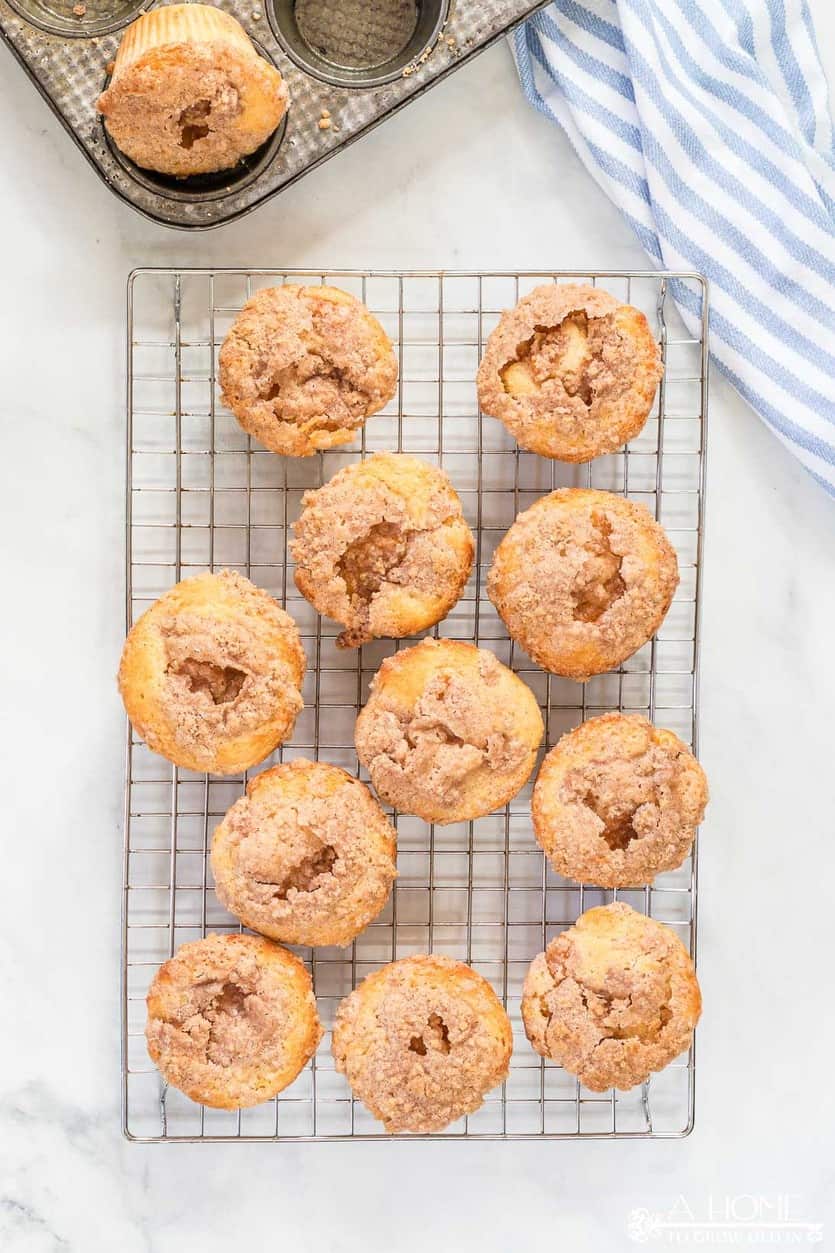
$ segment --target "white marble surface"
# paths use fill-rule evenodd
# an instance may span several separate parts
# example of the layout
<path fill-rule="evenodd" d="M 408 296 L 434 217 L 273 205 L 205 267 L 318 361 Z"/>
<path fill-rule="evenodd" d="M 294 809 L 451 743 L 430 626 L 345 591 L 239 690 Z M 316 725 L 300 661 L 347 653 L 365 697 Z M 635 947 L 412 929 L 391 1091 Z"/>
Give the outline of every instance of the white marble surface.
<path fill-rule="evenodd" d="M 580 1251 L 629 1247 L 625 1222 L 633 1206 L 668 1209 L 682 1193 L 695 1211 L 739 1194 L 793 1194 L 794 1210 L 835 1230 L 833 1207 L 832 970 L 832 643 L 835 614 L 835 508 L 724 384 L 713 386 L 703 653 L 702 753 L 714 794 L 701 859 L 700 965 L 706 1008 L 700 1032 L 697 1129 L 683 1142 L 141 1147 L 121 1140 L 118 1119 L 118 989 L 122 715 L 112 684 L 122 633 L 123 292 L 126 273 L 135 264 L 200 263 L 357 266 L 641 266 L 644 259 L 626 227 L 583 172 L 560 134 L 527 109 L 517 88 L 508 49 L 501 45 L 365 140 L 241 223 L 194 239 L 148 224 L 119 203 L 92 174 L 6 52 L 0 49 L 0 146 L 3 154 L 2 237 L 2 618 L 4 822 L 0 901 L 0 1195 L 0 1247 L 9 1253 L 130 1253 L 277 1247 L 298 1250 L 504 1250 L 547 1245 Z M 835 76 L 835 16 L 827 0 L 811 0 L 831 78 Z"/>

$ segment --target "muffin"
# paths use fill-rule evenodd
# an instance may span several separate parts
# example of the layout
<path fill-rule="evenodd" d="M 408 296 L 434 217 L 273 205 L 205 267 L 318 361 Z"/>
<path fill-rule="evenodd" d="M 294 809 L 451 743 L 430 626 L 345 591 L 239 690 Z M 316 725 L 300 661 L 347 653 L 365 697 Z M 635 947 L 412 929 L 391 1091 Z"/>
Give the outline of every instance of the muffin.
<path fill-rule="evenodd" d="M 621 901 L 584 912 L 575 925 L 556 937 L 531 963 L 523 988 L 522 1015 L 527 1037 L 537 1053 L 560 1064 L 592 1091 L 633 1088 L 688 1049 L 701 1011 L 701 995 L 693 964 L 684 946 L 670 928 L 640 914 Z"/>
<path fill-rule="evenodd" d="M 365 785 L 343 770 L 323 762 L 296 760 L 265 771 L 249 781 L 245 795 L 234 803 L 214 833 L 210 854 L 216 894 L 221 903 L 248 927 L 274 939 L 300 945 L 347 945 L 382 910 L 396 874 L 396 839 L 394 829 Z"/>
<path fill-rule="evenodd" d="M 230 169 L 261 146 L 275 132 L 288 107 L 288 89 L 278 70 L 257 53 L 243 28 L 229 13 L 204 4 L 177 4 L 154 8 L 131 24 L 121 40 L 109 84 L 95 106 L 103 116 L 108 133 L 118 148 L 140 167 L 180 178 Z"/>
<path fill-rule="evenodd" d="M 540 499 L 518 516 L 496 550 L 488 578 L 488 593 L 512 637 L 544 669 L 579 681 L 615 669 L 651 638 L 665 618 L 678 584 L 677 556 L 664 531 L 644 506 L 608 492 L 582 489 L 560 489 Z"/>
<path fill-rule="evenodd" d="M 308 456 L 318 451 L 351 442 L 368 417 L 382 409 L 395 393 L 399 371 L 392 345 L 379 322 L 360 301 L 345 291 L 327 286 L 287 286 L 260 290 L 245 304 L 224 340 L 219 357 L 219 374 L 223 403 L 229 407 L 244 430 L 273 452 L 293 456 Z"/>
<path fill-rule="evenodd" d="M 417 956 L 400 959 L 369 975 L 339 1006 L 333 1033 L 333 1053 L 337 1070 L 345 1075 L 353 1092 L 390 1133 L 432 1133 L 481 1108 L 485 1095 L 507 1078 L 513 1038 L 508 1017 L 489 983 L 467 965 L 444 956 Z"/>
<path fill-rule="evenodd" d="M 234 571 L 225 570 L 217 574 L 206 573 L 182 581 L 156 601 L 133 626 L 124 645 L 118 677 L 120 692 L 133 728 L 149 747 L 180 767 L 223 775 L 239 773 L 260 762 L 290 735 L 302 703 L 301 686 L 306 662 L 297 626 L 271 596 Z"/>
<path fill-rule="evenodd" d="M 200 940 L 185 944 L 158 971 L 148 992 L 146 1037 L 148 1052 L 166 1081 L 197 1102 L 214 1108 L 235 1109 L 252 1106 L 271 1098 L 291 1084 L 315 1052 L 323 1033 L 317 1012 L 310 976 L 295 955 L 263 938 L 244 934 L 211 934 Z"/>
<path fill-rule="evenodd" d="M 336 620 L 345 627 L 337 642 L 344 647 L 355 647 L 377 636 L 400 637 L 416 634 L 442 620 L 458 600 L 469 577 L 474 553 L 474 540 L 463 516 L 461 503 L 446 474 L 434 466 L 406 454 L 380 453 L 344 468 L 320 489 L 305 493 L 302 513 L 294 526 L 295 539 L 291 548 L 297 567 L 294 579 L 298 588 L 319 612 Z"/>
<path fill-rule="evenodd" d="M 683 742 L 670 731 L 654 727 L 645 717 L 611 712 L 592 719 L 564 735 L 543 761 L 533 792 L 532 813 L 535 836 L 555 870 L 563 876 L 605 887 L 641 886 L 650 883 L 657 874 L 679 867 L 690 851 L 708 799 L 707 781 L 701 766 Z"/>
<path fill-rule="evenodd" d="M 535 697 L 528 687 L 491 653 L 465 642 L 428 639 L 385 660 L 372 682 L 369 700 L 360 713 L 355 728 L 356 750 L 378 793 L 394 808 L 443 825 L 478 818 L 503 806 L 521 790 L 532 771 L 543 732 L 543 722 Z"/>
<path fill-rule="evenodd" d="M 477 377 L 479 404 L 484 413 L 501 420 L 522 447 L 544 456 L 568 462 L 583 462 L 617 449 L 641 432 L 653 404 L 662 371 L 661 355 L 644 314 L 600 289 L 585 285 L 540 285 L 505 312 L 489 338 Z"/>

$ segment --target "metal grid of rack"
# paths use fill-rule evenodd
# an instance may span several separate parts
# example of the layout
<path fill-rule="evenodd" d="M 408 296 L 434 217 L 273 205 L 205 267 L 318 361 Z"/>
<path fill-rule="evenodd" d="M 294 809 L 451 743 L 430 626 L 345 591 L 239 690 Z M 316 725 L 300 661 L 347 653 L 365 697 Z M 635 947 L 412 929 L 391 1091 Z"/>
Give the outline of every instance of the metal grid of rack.
<path fill-rule="evenodd" d="M 375 640 L 356 652 L 336 649 L 337 624 L 321 619 L 295 589 L 287 539 L 303 493 L 355 458 L 383 449 L 407 451 L 444 466 L 457 489 L 478 543 L 475 566 L 463 599 L 434 632 L 489 647 L 528 682 L 541 703 L 546 729 L 544 750 L 589 715 L 611 709 L 643 713 L 697 748 L 698 649 L 707 407 L 707 286 L 698 275 L 646 272 L 474 272 L 136 270 L 128 284 L 127 529 L 127 625 L 177 580 L 210 568 L 234 567 L 276 596 L 298 622 L 308 656 L 304 707 L 291 740 L 263 764 L 313 755 L 358 772 L 352 725 L 381 659 L 410 641 Z M 247 780 L 209 777 L 172 767 L 129 734 L 127 741 L 123 921 L 123 1114 L 125 1135 L 141 1141 L 388 1139 L 333 1068 L 328 1030 L 339 1002 L 368 972 L 397 957 L 430 950 L 466 960 L 488 978 L 506 1005 L 515 1031 L 510 1077 L 477 1112 L 434 1138 L 672 1137 L 686 1135 L 694 1123 L 694 1050 L 632 1092 L 593 1093 L 530 1049 L 521 1026 L 518 1001 L 529 960 L 586 909 L 617 897 L 672 927 L 696 958 L 696 855 L 646 889 L 606 891 L 560 878 L 548 867 L 530 831 L 530 785 L 503 810 L 474 822 L 437 827 L 397 814 L 399 877 L 385 912 L 347 949 L 298 949 L 311 971 L 326 1035 L 314 1060 L 290 1088 L 265 1105 L 233 1113 L 202 1108 L 163 1084 L 144 1051 L 144 996 L 157 966 L 187 940 L 239 927 L 214 897 L 208 855 L 212 832 Z M 682 583 L 659 634 L 617 671 L 581 684 L 543 673 L 511 642 L 484 589 L 493 548 L 519 511 L 555 487 L 592 485 L 645 503 L 666 528 L 678 554 Z M 589 280 L 645 310 L 658 336 L 666 368 L 655 407 L 642 433 L 624 450 L 580 467 L 548 461 L 518 448 L 499 422 L 479 414 L 474 380 L 483 347 L 501 312 L 539 282 Z M 340 285 L 365 301 L 387 329 L 400 358 L 398 393 L 383 413 L 370 419 L 356 444 L 298 460 L 279 457 L 253 444 L 219 401 L 216 365 L 220 343 L 242 303 L 255 289 L 287 281 Z M 697 336 L 685 330 L 671 300 L 679 282 L 700 295 L 703 313 Z"/>

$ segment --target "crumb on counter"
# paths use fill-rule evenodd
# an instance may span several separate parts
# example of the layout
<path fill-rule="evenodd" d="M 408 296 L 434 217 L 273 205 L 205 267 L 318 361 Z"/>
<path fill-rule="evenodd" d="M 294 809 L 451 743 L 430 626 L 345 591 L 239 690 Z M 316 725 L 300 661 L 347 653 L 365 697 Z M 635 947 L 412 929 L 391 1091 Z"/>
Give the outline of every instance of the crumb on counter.
<path fill-rule="evenodd" d="M 86 15 L 86 4 L 82 3 L 78 3 L 73 6 L 72 12 L 76 17 L 81 18 Z"/>

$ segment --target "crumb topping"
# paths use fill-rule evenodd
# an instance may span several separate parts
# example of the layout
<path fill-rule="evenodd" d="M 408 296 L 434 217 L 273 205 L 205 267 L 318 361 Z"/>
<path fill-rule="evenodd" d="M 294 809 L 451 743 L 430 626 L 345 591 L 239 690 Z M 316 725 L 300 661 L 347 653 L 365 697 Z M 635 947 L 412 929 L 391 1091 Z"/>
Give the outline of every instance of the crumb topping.
<path fill-rule="evenodd" d="M 517 771 L 530 754 L 530 746 L 514 735 L 512 720 L 485 697 L 484 687 L 491 682 L 490 663 L 486 661 L 487 676 L 484 684 L 476 684 L 468 677 L 446 670 L 432 675 L 411 711 L 389 706 L 383 691 L 374 720 L 369 723 L 358 747 L 378 790 L 388 797 L 424 796 L 445 807 L 456 806 L 463 798 L 465 784 L 473 773 L 486 767 L 497 774 Z"/>
<path fill-rule="evenodd" d="M 601 317 L 590 317 L 585 309 L 570 310 L 556 325 L 536 325 L 531 335 L 517 345 L 514 357 L 499 369 L 505 391 L 512 396 L 533 396 L 545 392 L 554 408 L 562 407 L 573 413 L 580 413 L 574 398 L 589 411 L 601 397 L 611 399 L 622 394 L 631 384 L 632 366 L 624 336 L 618 327 L 612 311 Z"/>
<path fill-rule="evenodd" d="M 615 449 L 639 432 L 645 421 L 661 375 L 660 353 L 643 315 L 600 289 L 587 286 L 550 284 L 537 287 L 503 315 L 488 341 L 478 375 L 479 401 L 484 412 L 503 420 L 522 445 L 548 456 L 577 462 Z"/>
<path fill-rule="evenodd" d="M 302 705 L 302 698 L 286 664 L 270 648 L 246 620 L 219 619 L 192 612 L 181 612 L 161 618 L 158 629 L 165 645 L 166 671 L 160 695 L 160 712 L 176 730 L 177 742 L 192 755 L 211 753 L 219 740 L 240 736 L 272 719 L 278 701 L 297 711 Z"/>
<path fill-rule="evenodd" d="M 148 994 L 149 1015 L 145 1034 L 150 1053 L 170 1082 L 209 1104 L 228 1104 L 212 1098 L 219 1093 L 227 1095 L 229 1106 L 253 1104 L 279 1089 L 262 1092 L 272 1076 L 290 1068 L 294 1077 L 315 1048 L 321 1034 L 309 979 L 295 957 L 256 937 L 212 935 L 183 947 L 159 971 Z M 299 1054 L 295 1065 L 292 1052 Z"/>
<path fill-rule="evenodd" d="M 650 882 L 658 873 L 678 867 L 688 854 L 707 802 L 707 783 L 702 768 L 689 750 L 673 733 L 655 727 L 642 716 L 611 713 L 592 719 L 563 737 L 544 762 L 534 790 L 533 813 L 536 836 L 558 872 L 577 880 L 609 886 L 636 886 Z"/>
<path fill-rule="evenodd" d="M 260 291 L 242 309 L 224 342 L 220 356 L 220 377 L 224 401 L 251 433 L 272 450 L 300 456 L 347 440 L 367 417 L 384 407 L 394 393 L 398 368 L 391 346 L 376 320 L 360 302 L 340 291 L 338 299 L 329 298 L 330 289 L 305 288 L 288 285 Z"/>
<path fill-rule="evenodd" d="M 573 618 L 585 622 L 597 622 L 626 591 L 626 585 L 622 577 L 623 554 L 616 552 L 611 544 L 612 523 L 604 513 L 592 511 L 590 518 L 590 528 L 571 591 L 573 602 Z"/>
<path fill-rule="evenodd" d="M 519 515 L 499 546 L 488 576 L 488 592 L 513 636 L 543 667 L 578 678 L 613 668 L 639 648 L 658 627 L 671 602 L 678 580 L 677 559 L 663 530 L 644 507 L 608 492 L 561 488 Z M 600 656 L 596 669 L 579 669 L 591 649 Z"/>
<path fill-rule="evenodd" d="M 505 1079 L 512 1045 L 510 1025 L 497 997 L 488 983 L 468 967 L 449 958 L 419 956 L 400 960 L 374 973 L 340 1005 L 334 1031 L 334 1056 L 337 1068 L 346 1075 L 353 1090 L 390 1132 L 439 1130 L 480 1107 L 487 1092 Z"/>
<path fill-rule="evenodd" d="M 395 873 L 395 838 L 393 828 L 364 785 L 343 771 L 327 764 L 297 760 L 264 772 L 250 783 L 247 793 L 232 806 L 213 837 L 212 864 L 217 894 L 222 903 L 248 926 L 270 937 L 300 944 L 348 944 L 385 904 Z"/>
<path fill-rule="evenodd" d="M 635 1086 L 688 1048 L 701 1005 L 698 987 L 689 957 L 673 931 L 637 913 L 620 901 L 588 912 L 574 926 L 555 938 L 531 965 L 523 994 L 523 1016 L 528 1037 L 537 1051 L 558 1062 L 594 1091 Z"/>
<path fill-rule="evenodd" d="M 470 570 L 474 546 L 458 497 L 447 477 L 441 470 L 403 454 L 378 454 L 368 460 L 344 468 L 320 489 L 305 493 L 302 513 L 295 525 L 292 552 L 297 564 L 296 583 L 318 610 L 342 623 L 345 629 L 337 641 L 342 647 L 355 647 L 378 635 L 400 636 L 421 630 L 439 620 L 457 600 Z M 404 596 L 409 611 L 404 615 Z"/>

